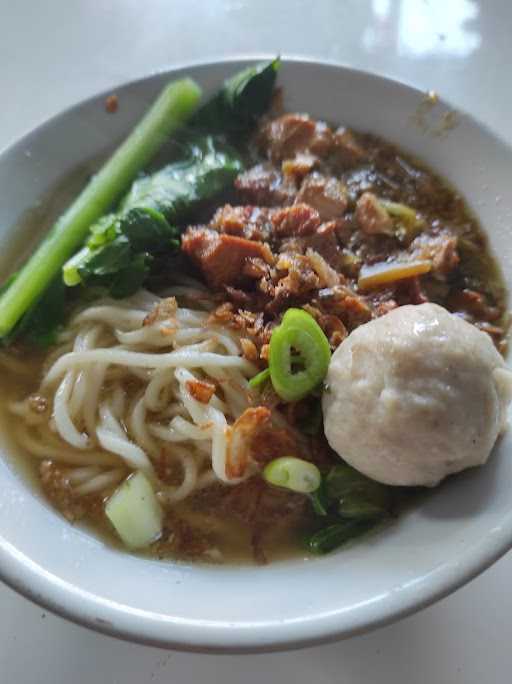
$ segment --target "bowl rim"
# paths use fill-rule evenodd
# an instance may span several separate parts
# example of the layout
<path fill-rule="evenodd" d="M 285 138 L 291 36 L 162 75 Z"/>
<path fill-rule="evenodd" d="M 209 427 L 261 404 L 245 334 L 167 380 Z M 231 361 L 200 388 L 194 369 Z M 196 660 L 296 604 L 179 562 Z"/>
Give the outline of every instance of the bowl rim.
<path fill-rule="evenodd" d="M 57 615 L 92 630 L 131 642 L 184 651 L 207 653 L 255 653 L 297 649 L 335 641 L 367 632 L 412 614 L 443 598 L 466 584 L 494 563 L 512 547 L 512 511 L 493 532 L 467 548 L 464 560 L 443 564 L 432 570 L 420 584 L 412 582 L 400 588 L 400 601 L 396 601 L 395 592 L 389 592 L 359 606 L 357 616 L 340 610 L 324 615 L 305 616 L 299 620 L 249 624 L 209 623 L 173 618 L 163 621 L 161 616 L 105 600 L 50 574 L 0 535 L 0 580 L 26 598 Z M 171 77 L 189 69 L 207 69 L 215 66 L 235 64 L 242 67 L 276 56 L 268 53 L 244 53 L 224 58 L 209 58 L 172 64 L 135 79 L 120 82 L 75 103 L 58 112 L 0 150 L 0 165 L 4 156 L 29 144 L 31 139 L 40 136 L 46 128 L 75 113 L 81 108 L 106 97 L 117 89 L 136 86 L 152 78 L 166 74 Z M 407 81 L 390 77 L 335 61 L 287 54 L 282 59 L 283 63 L 296 63 L 331 70 L 349 72 L 368 80 L 402 87 L 424 97 L 425 91 Z M 484 122 L 452 105 L 449 100 L 439 96 L 439 104 L 454 110 L 497 142 L 512 151 L 509 143 Z M 237 630 L 237 643 L 228 639 Z M 161 628 L 175 626 L 171 633 Z"/>

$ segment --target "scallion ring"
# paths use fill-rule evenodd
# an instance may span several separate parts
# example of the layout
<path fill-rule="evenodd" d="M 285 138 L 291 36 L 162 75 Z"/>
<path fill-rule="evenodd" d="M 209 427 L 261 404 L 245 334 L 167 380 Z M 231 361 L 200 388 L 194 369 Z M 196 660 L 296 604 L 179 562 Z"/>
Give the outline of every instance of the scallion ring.
<path fill-rule="evenodd" d="M 263 478 L 270 484 L 304 494 L 309 494 L 317 490 L 321 482 L 321 475 L 317 466 L 310 462 L 294 457 L 280 457 L 267 464 L 263 471 Z"/>

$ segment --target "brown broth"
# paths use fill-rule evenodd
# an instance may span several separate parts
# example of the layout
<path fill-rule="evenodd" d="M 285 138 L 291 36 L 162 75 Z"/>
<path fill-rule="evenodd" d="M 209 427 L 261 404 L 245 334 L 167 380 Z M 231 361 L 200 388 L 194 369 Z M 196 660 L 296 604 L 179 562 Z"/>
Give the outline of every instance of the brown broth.
<path fill-rule="evenodd" d="M 6 370 L 0 359 L 0 367 L 2 374 L 2 393 L 0 399 L 0 445 L 10 466 L 16 471 L 40 499 L 51 504 L 41 483 L 39 472 L 40 461 L 32 457 L 17 443 L 14 430 L 19 420 L 8 411 L 8 403 L 12 400 L 20 400 L 31 394 L 38 387 L 43 357 L 36 353 L 32 358 L 22 357 L 28 374 L 22 375 Z M 205 491 L 209 493 L 211 506 L 207 511 L 203 505 L 198 511 L 193 499 L 173 506 L 173 515 L 192 527 L 201 529 L 205 539 L 210 539 L 212 547 L 222 552 L 223 562 L 241 564 L 254 562 L 251 534 L 247 527 L 228 512 L 217 512 L 214 504 L 222 499 L 220 488 L 213 487 Z M 275 561 L 293 557 L 308 557 L 307 551 L 301 546 L 301 538 L 308 527 L 309 515 L 305 514 L 293 525 L 289 526 L 283 531 L 277 528 L 265 536 L 265 555 L 267 560 Z M 98 537 L 107 544 L 126 552 L 126 548 L 122 544 L 105 516 L 97 511 L 102 501 L 91 497 L 88 501 L 87 515 L 83 519 L 72 522 Z M 193 548 L 178 552 L 170 545 L 161 542 L 137 554 L 146 557 L 155 557 L 159 559 L 175 559 L 215 562 L 218 556 L 194 552 Z"/>

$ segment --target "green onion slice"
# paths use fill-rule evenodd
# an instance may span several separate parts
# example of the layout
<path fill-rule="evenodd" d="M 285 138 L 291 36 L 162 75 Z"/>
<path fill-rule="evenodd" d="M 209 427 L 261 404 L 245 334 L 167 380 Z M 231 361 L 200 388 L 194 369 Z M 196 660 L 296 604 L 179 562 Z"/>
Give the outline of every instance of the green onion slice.
<path fill-rule="evenodd" d="M 309 494 L 317 490 L 321 483 L 321 475 L 319 469 L 313 463 L 294 457 L 280 457 L 267 464 L 263 471 L 263 478 L 270 484 L 292 490 L 293 491 L 305 494 Z"/>

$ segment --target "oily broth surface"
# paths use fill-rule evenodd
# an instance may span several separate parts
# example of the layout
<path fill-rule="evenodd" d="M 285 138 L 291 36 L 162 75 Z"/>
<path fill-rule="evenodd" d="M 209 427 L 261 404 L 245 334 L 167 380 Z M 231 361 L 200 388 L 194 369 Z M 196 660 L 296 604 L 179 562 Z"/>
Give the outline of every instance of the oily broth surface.
<path fill-rule="evenodd" d="M 23 363 L 27 369 L 27 373 L 22 375 L 2 368 L 2 392 L 0 398 L 0 446 L 4 451 L 7 461 L 35 493 L 46 502 L 47 501 L 39 476 L 40 461 L 30 456 L 16 441 L 14 430 L 21 419 L 9 412 L 8 405 L 9 401 L 22 399 L 36 390 L 42 373 L 43 355 L 34 352 L 31 356 L 23 355 Z M 253 551 L 251 543 L 251 537 L 243 523 L 224 513 L 215 512 L 215 505 L 210 511 L 194 510 L 194 501 L 185 501 L 174 505 L 173 510 L 182 520 L 191 525 L 199 527 L 215 535 L 216 546 L 222 554 L 224 562 L 239 564 L 253 563 Z M 295 527 L 270 532 L 265 538 L 265 554 L 270 561 L 281 560 L 292 557 L 308 557 L 300 543 L 301 537 L 309 526 L 312 516 L 306 514 Z M 97 536 L 106 543 L 126 553 L 126 549 L 121 543 L 106 519 L 95 516 L 94 520 L 83 520 L 73 523 Z M 149 550 L 138 552 L 137 555 L 162 559 L 167 558 L 180 559 L 176 555 L 163 548 L 150 548 Z M 215 488 L 210 488 L 209 496 L 215 502 Z"/>

